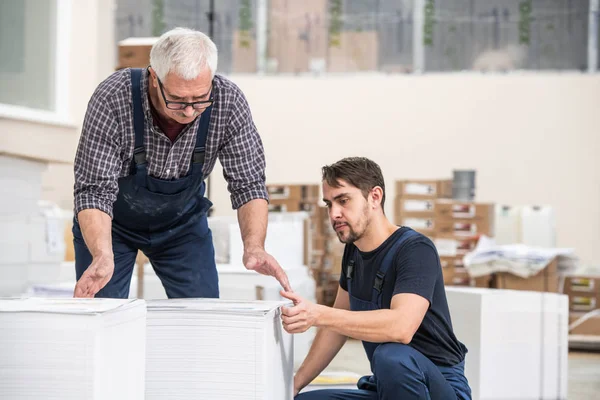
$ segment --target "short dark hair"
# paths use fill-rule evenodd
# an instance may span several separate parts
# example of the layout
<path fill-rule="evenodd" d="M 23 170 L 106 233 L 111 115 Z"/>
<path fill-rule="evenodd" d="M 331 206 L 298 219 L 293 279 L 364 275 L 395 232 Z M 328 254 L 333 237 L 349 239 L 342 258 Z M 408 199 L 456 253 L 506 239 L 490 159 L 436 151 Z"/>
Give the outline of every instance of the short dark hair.
<path fill-rule="evenodd" d="M 340 187 L 339 179 L 342 179 L 361 190 L 364 197 L 367 198 L 369 193 L 375 186 L 381 186 L 383 193 L 381 204 L 383 210 L 385 201 L 385 185 L 383 175 L 378 164 L 371 160 L 364 157 L 347 157 L 331 165 L 322 167 L 322 180 L 332 187 Z"/>

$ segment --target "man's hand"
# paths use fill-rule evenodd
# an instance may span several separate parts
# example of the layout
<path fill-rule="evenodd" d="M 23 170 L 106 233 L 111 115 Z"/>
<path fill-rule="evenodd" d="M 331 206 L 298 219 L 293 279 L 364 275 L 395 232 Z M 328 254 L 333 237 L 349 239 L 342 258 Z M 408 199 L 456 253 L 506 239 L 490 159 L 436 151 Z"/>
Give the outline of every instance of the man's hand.
<path fill-rule="evenodd" d="M 275 277 L 286 292 L 291 292 L 292 290 L 287 275 L 275 259 L 263 249 L 251 249 L 244 251 L 243 262 L 245 266 L 248 270 L 253 270 L 261 274 Z"/>
<path fill-rule="evenodd" d="M 110 255 L 108 256 L 101 256 L 97 258 L 94 258 L 91 264 L 84 273 L 77 283 L 74 292 L 74 297 L 92 298 L 109 282 L 114 272 L 114 257 Z"/>
<path fill-rule="evenodd" d="M 280 291 L 280 295 L 294 302 L 294 307 L 282 307 L 282 321 L 284 329 L 289 333 L 293 334 L 305 332 L 307 330 L 311 327 L 316 325 L 320 314 L 320 306 L 305 299 L 293 292 Z"/>

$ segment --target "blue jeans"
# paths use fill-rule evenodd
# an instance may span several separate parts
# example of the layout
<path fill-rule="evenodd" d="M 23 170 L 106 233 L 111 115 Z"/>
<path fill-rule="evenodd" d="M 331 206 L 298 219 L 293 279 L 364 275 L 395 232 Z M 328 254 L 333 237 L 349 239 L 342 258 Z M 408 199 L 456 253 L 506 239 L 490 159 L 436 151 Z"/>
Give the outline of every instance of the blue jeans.
<path fill-rule="evenodd" d="M 386 343 L 378 346 L 373 355 L 372 371 L 374 375 L 365 383 L 365 379 L 361 379 L 360 386 L 364 389 L 352 390 L 342 390 L 330 389 L 318 390 L 301 393 L 295 397 L 295 400 L 414 400 L 471 400 L 471 391 L 464 373 L 464 361 L 452 367 L 443 367 L 437 366 L 421 353 L 408 345 L 396 343 Z M 364 387 L 369 387 L 366 391 Z"/>

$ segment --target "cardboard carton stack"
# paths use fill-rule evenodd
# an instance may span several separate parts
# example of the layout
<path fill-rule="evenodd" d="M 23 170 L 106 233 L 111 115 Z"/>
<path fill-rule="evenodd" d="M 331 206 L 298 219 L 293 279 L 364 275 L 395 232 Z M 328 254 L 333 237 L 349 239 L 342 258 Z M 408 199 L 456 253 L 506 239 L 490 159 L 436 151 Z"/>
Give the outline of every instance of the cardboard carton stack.
<path fill-rule="evenodd" d="M 122 40 L 118 44 L 118 64 L 116 69 L 133 68 L 146 68 L 150 63 L 150 53 L 152 46 L 158 39 L 157 37 L 139 38 L 133 37 Z"/>
<path fill-rule="evenodd" d="M 337 292 L 339 279 L 342 269 L 342 259 L 345 245 L 339 241 L 330 223 L 328 208 L 324 207 L 317 207 L 311 216 L 309 230 L 311 233 L 310 266 L 317 285 L 317 300 L 320 304 L 333 305 Z"/>
<path fill-rule="evenodd" d="M 560 279 L 558 263 L 558 258 L 555 257 L 547 266 L 534 275 L 524 278 L 509 272 L 502 272 L 494 273 L 490 280 L 489 287 L 498 289 L 519 290 L 545 292 L 560 293 Z"/>
<path fill-rule="evenodd" d="M 269 212 L 293 212 L 304 211 L 311 212 L 318 206 L 320 191 L 319 185 L 314 184 L 310 185 L 300 184 L 269 184 L 267 187 L 269 198 Z"/>
<path fill-rule="evenodd" d="M 270 197 L 269 212 L 296 212 L 303 211 L 308 213 L 309 217 L 305 220 L 304 231 L 304 264 L 309 266 L 316 284 L 316 299 L 318 303 L 332 305 L 335 298 L 341 267 L 344 245 L 340 243 L 331 226 L 329 219 L 328 209 L 319 204 L 320 194 L 320 185 L 314 184 L 270 184 L 266 186 Z"/>
<path fill-rule="evenodd" d="M 564 282 L 563 293 L 569 296 L 569 323 L 572 324 L 579 322 L 569 333 L 579 335 L 585 335 L 600 336 L 600 311 L 595 314 L 587 314 L 592 311 L 600 309 L 600 275 L 572 275 L 565 277 Z"/>
<path fill-rule="evenodd" d="M 476 246 L 480 235 L 485 235 L 492 238 L 494 234 L 494 223 L 495 211 L 494 204 L 456 201 L 447 199 L 440 199 L 435 202 L 435 236 L 434 243 L 436 244 L 444 272 L 445 283 L 449 285 L 471 285 L 471 279 L 462 261 L 465 254 L 473 250 Z M 476 286 L 487 286 L 488 277 L 477 279 Z"/>
<path fill-rule="evenodd" d="M 395 205 L 395 224 L 400 225 L 407 226 L 431 238 L 435 237 L 435 201 L 440 198 L 450 198 L 452 194 L 452 180 L 403 180 L 401 181 L 396 181 L 394 205 Z"/>

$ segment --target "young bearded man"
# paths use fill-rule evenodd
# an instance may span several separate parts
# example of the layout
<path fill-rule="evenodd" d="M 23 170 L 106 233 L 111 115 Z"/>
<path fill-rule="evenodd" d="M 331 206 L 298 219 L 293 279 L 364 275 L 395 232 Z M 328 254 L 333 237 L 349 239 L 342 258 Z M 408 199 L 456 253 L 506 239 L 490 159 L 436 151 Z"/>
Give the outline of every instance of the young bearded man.
<path fill-rule="evenodd" d="M 471 391 L 464 373 L 466 348 L 454 335 L 446 297 L 439 257 L 433 243 L 426 237 L 409 228 L 396 226 L 387 219 L 384 212 L 385 186 L 381 170 L 377 164 L 367 158 L 346 158 L 322 169 L 323 199 L 329 209 L 330 221 L 340 241 L 345 244 L 339 290 L 333 307 L 314 304 L 289 291 L 282 291 L 282 295 L 294 302 L 294 307 L 282 307 L 282 321 L 287 332 L 300 333 L 315 325 L 319 330 L 310 351 L 294 378 L 294 396 L 299 400 L 344 399 L 392 399 L 471 400 Z M 325 369 L 349 337 L 362 341 L 373 375 L 360 378 L 357 390 L 318 390 L 297 394 Z"/>

